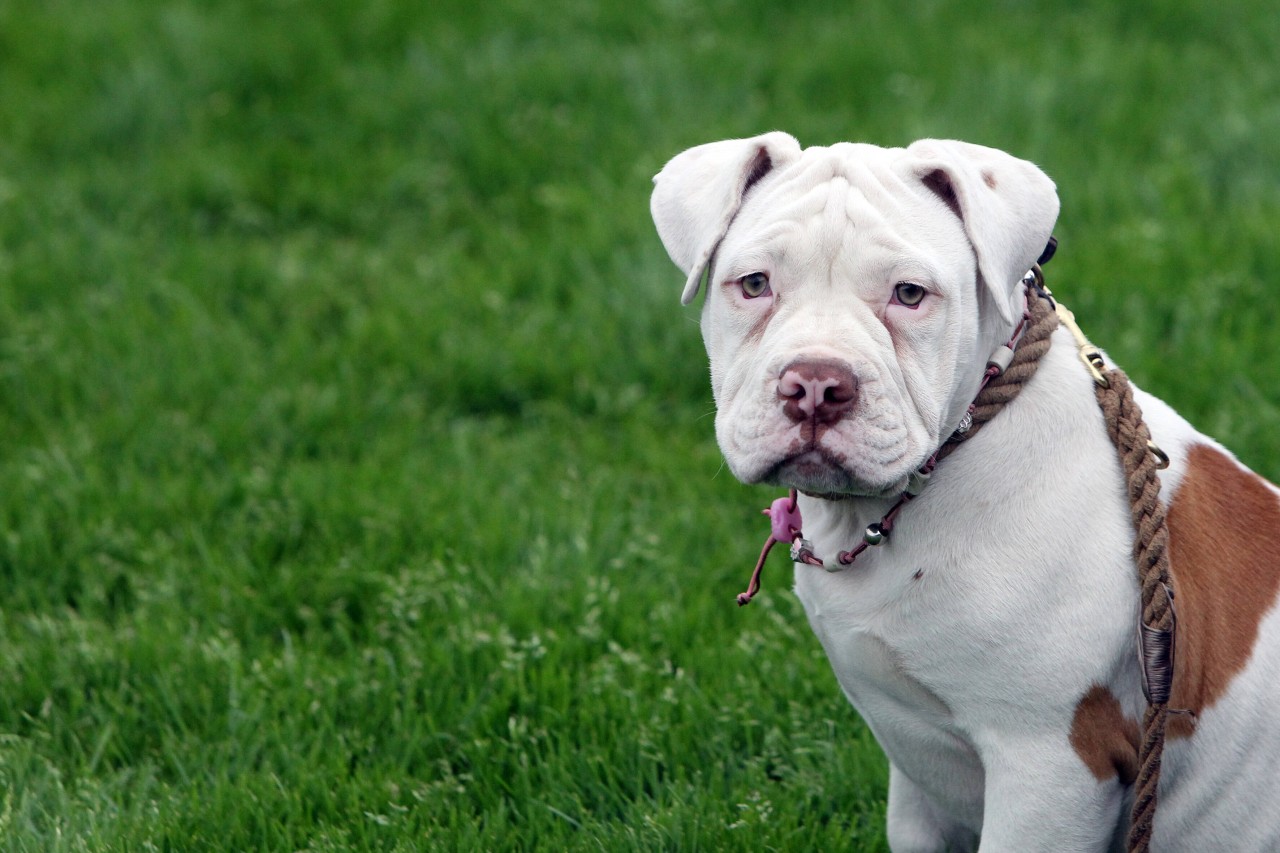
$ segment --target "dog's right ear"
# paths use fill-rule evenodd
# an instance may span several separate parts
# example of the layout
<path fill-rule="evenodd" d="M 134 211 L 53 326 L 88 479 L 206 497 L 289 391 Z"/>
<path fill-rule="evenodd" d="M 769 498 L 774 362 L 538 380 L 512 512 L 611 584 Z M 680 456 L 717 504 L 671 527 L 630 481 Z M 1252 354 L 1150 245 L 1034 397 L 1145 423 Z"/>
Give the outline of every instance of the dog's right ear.
<path fill-rule="evenodd" d="M 1059 201 L 1053 181 L 1036 165 L 995 149 L 959 141 L 926 139 L 915 142 L 906 149 L 908 170 L 959 217 L 977 257 L 978 271 L 1004 321 L 1011 326 L 1015 323 L 1022 278 L 1044 251 L 1059 213 Z"/>
<path fill-rule="evenodd" d="M 751 138 L 720 141 L 691 148 L 674 157 L 654 178 L 655 187 L 651 199 L 651 212 L 660 237 L 672 260 L 688 277 L 680 300 L 687 305 L 696 297 L 706 267 L 726 233 L 748 190 L 769 172 L 798 158 L 801 152 L 798 141 L 786 133 L 772 132 Z"/>

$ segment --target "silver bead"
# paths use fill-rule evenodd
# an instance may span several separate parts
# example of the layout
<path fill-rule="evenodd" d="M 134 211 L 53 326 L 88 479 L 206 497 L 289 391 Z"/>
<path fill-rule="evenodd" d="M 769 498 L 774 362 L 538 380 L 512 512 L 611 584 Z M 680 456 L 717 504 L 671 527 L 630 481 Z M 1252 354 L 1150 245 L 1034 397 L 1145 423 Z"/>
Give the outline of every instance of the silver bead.
<path fill-rule="evenodd" d="M 871 546 L 877 546 L 883 543 L 885 535 L 879 523 L 874 523 L 868 526 L 864 534 L 864 541 Z"/>

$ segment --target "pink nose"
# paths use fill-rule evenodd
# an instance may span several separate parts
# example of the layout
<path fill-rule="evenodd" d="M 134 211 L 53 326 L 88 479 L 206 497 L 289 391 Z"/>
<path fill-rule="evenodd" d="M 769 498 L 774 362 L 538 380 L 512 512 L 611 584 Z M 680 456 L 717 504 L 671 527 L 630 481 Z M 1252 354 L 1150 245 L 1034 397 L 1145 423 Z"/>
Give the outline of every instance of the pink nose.
<path fill-rule="evenodd" d="M 858 382 L 848 364 L 835 359 L 814 359 L 794 361 L 784 369 L 778 381 L 777 394 L 783 405 L 784 415 L 796 423 L 812 420 L 829 425 L 845 416 L 855 405 L 858 394 Z"/>

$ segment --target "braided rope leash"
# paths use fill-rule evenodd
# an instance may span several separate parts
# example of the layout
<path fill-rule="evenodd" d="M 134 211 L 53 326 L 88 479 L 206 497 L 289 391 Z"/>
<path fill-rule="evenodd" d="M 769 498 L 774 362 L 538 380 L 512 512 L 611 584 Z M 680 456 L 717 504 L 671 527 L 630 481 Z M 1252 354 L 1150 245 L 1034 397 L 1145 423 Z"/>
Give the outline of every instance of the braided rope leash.
<path fill-rule="evenodd" d="M 1140 586 L 1141 616 L 1139 635 L 1144 689 L 1148 702 L 1144 717 L 1129 837 L 1129 853 L 1145 853 L 1149 847 L 1155 812 L 1172 677 L 1173 643 L 1176 620 L 1169 574 L 1168 539 L 1164 505 L 1160 500 L 1156 458 L 1149 448 L 1150 436 L 1126 376 L 1115 368 L 1106 372 L 1108 387 L 1096 386 L 1096 394 L 1107 420 L 1108 430 L 1122 461 L 1136 535 L 1134 553 Z"/>
<path fill-rule="evenodd" d="M 1081 355 L 1095 382 L 1095 394 L 1122 466 L 1135 535 L 1134 556 L 1140 589 L 1139 654 L 1143 691 L 1148 703 L 1144 716 L 1128 841 L 1128 853 L 1145 853 L 1149 849 L 1158 798 L 1157 793 L 1167 721 L 1173 711 L 1168 707 L 1172 686 L 1176 616 L 1169 566 L 1166 510 L 1159 497 L 1160 483 L 1157 471 L 1168 466 L 1168 458 L 1152 440 L 1127 376 L 1117 368 L 1107 368 L 1101 354 L 1082 333 L 1070 311 L 1055 302 L 1056 312 L 1075 338 Z M 1045 301 L 1052 301 L 1052 295 L 1041 287 Z"/>

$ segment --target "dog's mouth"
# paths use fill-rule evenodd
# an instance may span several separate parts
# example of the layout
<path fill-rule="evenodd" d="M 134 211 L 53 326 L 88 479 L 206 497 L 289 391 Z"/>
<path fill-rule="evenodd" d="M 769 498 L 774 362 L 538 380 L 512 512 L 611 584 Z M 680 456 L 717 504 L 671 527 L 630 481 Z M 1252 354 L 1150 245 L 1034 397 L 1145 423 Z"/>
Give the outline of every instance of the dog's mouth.
<path fill-rule="evenodd" d="M 855 474 L 842 456 L 819 444 L 810 444 L 778 460 L 758 481 L 762 483 L 797 489 L 814 496 L 832 499 L 855 497 L 880 498 L 900 490 L 901 483 L 872 483 Z"/>
<path fill-rule="evenodd" d="M 736 477 L 744 483 L 794 488 L 811 495 L 835 498 L 881 498 L 900 493 L 912 471 L 924 460 L 914 461 L 922 445 L 909 417 L 890 401 L 883 401 L 864 412 L 851 413 L 833 423 L 823 424 L 812 418 L 798 422 L 783 415 L 770 399 L 761 415 L 752 405 L 731 405 L 717 409 L 717 437 L 726 461 Z"/>

